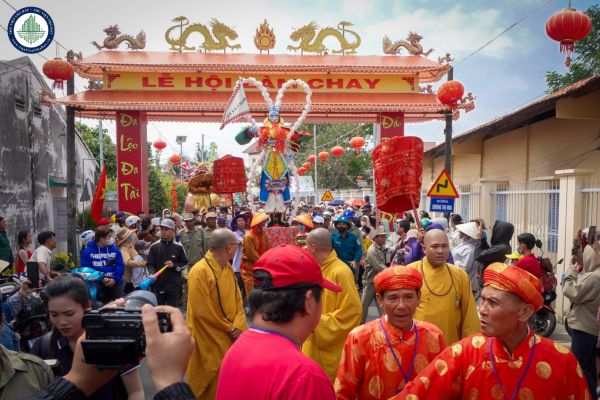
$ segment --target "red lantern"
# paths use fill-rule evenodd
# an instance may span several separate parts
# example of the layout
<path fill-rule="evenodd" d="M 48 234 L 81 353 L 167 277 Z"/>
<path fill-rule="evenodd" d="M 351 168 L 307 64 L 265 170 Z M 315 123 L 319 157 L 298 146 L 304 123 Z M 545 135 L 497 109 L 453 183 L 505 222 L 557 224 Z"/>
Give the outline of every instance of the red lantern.
<path fill-rule="evenodd" d="M 302 168 L 304 168 L 306 170 L 310 169 L 311 163 L 309 162 L 305 162 L 304 164 L 303 162 Z"/>
<path fill-rule="evenodd" d="M 316 157 L 314 155 L 310 155 L 308 158 L 309 162 L 312 164 L 314 164 L 316 160 Z"/>
<path fill-rule="evenodd" d="M 329 153 L 325 151 L 323 151 L 318 154 L 318 158 L 324 163 L 328 160 L 329 156 Z"/>
<path fill-rule="evenodd" d="M 153 146 L 159 151 L 162 151 L 165 147 L 166 149 L 167 144 L 166 142 L 159 138 L 159 139 L 153 142 Z"/>
<path fill-rule="evenodd" d="M 181 156 L 177 154 L 173 154 L 169 159 L 169 161 L 173 164 L 178 165 L 181 161 Z"/>
<path fill-rule="evenodd" d="M 462 99 L 464 92 L 464 87 L 462 83 L 458 81 L 452 80 L 444 83 L 439 87 L 436 94 L 438 101 L 453 108 L 455 108 L 458 102 Z"/>
<path fill-rule="evenodd" d="M 301 167 L 297 169 L 297 174 L 301 176 L 305 174 L 306 173 L 306 169 L 305 171 L 304 167 Z"/>
<path fill-rule="evenodd" d="M 357 153 L 365 144 L 365 139 L 362 137 L 356 136 L 358 137 L 353 137 L 349 142 L 349 143 L 355 150 Z"/>
<path fill-rule="evenodd" d="M 546 22 L 546 32 L 549 37 L 554 40 L 560 42 L 560 52 L 567 54 L 565 66 L 569 67 L 571 59 L 570 56 L 574 49 L 574 43 L 585 38 L 591 32 L 592 26 L 592 22 L 589 16 L 573 8 L 568 7 L 552 15 Z"/>
<path fill-rule="evenodd" d="M 344 154 L 345 151 L 343 147 L 339 146 L 336 146 L 331 149 L 331 153 L 337 158 Z"/>
<path fill-rule="evenodd" d="M 53 89 L 63 89 L 63 82 L 72 78 L 74 74 L 74 70 L 72 65 L 67 61 L 63 60 L 60 58 L 56 58 L 46 61 L 43 65 L 43 71 L 46 76 L 54 81 L 53 85 Z"/>

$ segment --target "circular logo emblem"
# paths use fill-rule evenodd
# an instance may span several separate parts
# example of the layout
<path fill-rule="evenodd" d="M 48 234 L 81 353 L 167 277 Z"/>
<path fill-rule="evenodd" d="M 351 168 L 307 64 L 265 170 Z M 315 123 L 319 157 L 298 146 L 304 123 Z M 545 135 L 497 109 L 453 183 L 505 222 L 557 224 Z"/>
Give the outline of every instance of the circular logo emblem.
<path fill-rule="evenodd" d="M 27 7 L 17 10 L 9 21 L 7 30 L 9 39 L 15 48 L 24 53 L 37 53 L 43 51 L 50 45 L 53 40 L 55 27 L 53 21 L 47 12 L 37 7 Z"/>

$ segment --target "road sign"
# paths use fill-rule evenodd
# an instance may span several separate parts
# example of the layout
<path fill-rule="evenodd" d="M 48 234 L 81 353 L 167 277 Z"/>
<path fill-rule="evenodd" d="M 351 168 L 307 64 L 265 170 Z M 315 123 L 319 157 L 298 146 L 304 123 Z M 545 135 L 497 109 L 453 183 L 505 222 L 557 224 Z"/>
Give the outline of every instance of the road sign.
<path fill-rule="evenodd" d="M 326 190 L 321 199 L 322 202 L 326 202 L 334 200 L 334 197 L 331 192 L 332 191 Z"/>
<path fill-rule="evenodd" d="M 449 176 L 448 172 L 444 168 L 439 176 L 434 182 L 427 194 L 428 197 L 459 198 L 458 192 Z"/>
<path fill-rule="evenodd" d="M 430 199 L 430 212 L 449 212 L 453 214 L 454 210 L 455 198 L 443 198 L 435 197 Z"/>

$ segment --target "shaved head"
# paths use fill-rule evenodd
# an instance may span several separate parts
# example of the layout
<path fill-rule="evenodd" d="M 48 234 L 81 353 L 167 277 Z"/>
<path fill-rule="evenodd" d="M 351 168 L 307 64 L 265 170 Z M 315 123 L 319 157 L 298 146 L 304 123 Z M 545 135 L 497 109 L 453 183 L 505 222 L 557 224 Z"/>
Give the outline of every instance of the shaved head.
<path fill-rule="evenodd" d="M 434 241 L 438 242 L 447 243 L 448 243 L 448 238 L 445 232 L 439 229 L 431 229 L 425 233 L 424 240 L 424 244 L 427 245 L 427 243 Z"/>
<path fill-rule="evenodd" d="M 216 229 L 211 233 L 209 245 L 211 251 L 217 251 L 225 248 L 228 244 L 235 243 L 236 239 L 235 234 L 231 230 L 227 229 Z"/>
<path fill-rule="evenodd" d="M 445 232 L 439 229 L 433 229 L 426 232 L 423 241 L 423 246 L 425 253 L 427 259 L 432 266 L 435 267 L 445 264 L 449 253 L 449 243 L 448 238 Z"/>
<path fill-rule="evenodd" d="M 324 228 L 318 228 L 313 230 L 308 234 L 307 239 L 307 243 L 315 246 L 318 251 L 326 251 L 330 252 L 333 249 L 332 244 L 330 232 Z"/>

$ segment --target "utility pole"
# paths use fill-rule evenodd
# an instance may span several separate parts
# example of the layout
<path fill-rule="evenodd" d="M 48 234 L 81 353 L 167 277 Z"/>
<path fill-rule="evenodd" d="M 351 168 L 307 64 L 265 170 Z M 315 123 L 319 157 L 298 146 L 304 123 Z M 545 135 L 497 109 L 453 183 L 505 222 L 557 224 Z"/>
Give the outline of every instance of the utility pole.
<path fill-rule="evenodd" d="M 317 142 L 316 138 L 317 130 L 316 124 L 314 124 L 313 127 L 313 140 L 314 150 L 313 148 L 315 160 L 314 165 L 314 172 L 315 180 L 314 184 L 315 186 L 314 205 L 318 205 L 318 171 L 317 146 Z"/>
<path fill-rule="evenodd" d="M 76 166 L 77 162 L 75 148 L 75 111 L 73 107 L 66 107 L 66 125 L 67 129 L 66 140 L 67 187 L 67 242 L 68 254 L 70 254 L 75 265 L 78 265 L 78 257 L 79 252 L 77 247 L 76 230 L 77 201 L 76 182 Z M 67 95 L 74 95 L 74 75 L 67 82 Z"/>
<path fill-rule="evenodd" d="M 104 164 L 104 146 L 103 127 L 103 123 L 102 119 L 99 119 L 99 128 L 98 126 L 99 132 L 99 159 L 100 169 L 102 169 Z"/>
<path fill-rule="evenodd" d="M 444 131 L 445 137 L 445 168 L 451 178 L 452 176 L 452 111 L 450 111 L 445 114 L 445 127 Z M 448 71 L 448 81 L 453 81 L 453 67 L 450 67 Z"/>
<path fill-rule="evenodd" d="M 204 163 L 204 134 L 202 134 L 201 145 L 201 162 Z"/>

